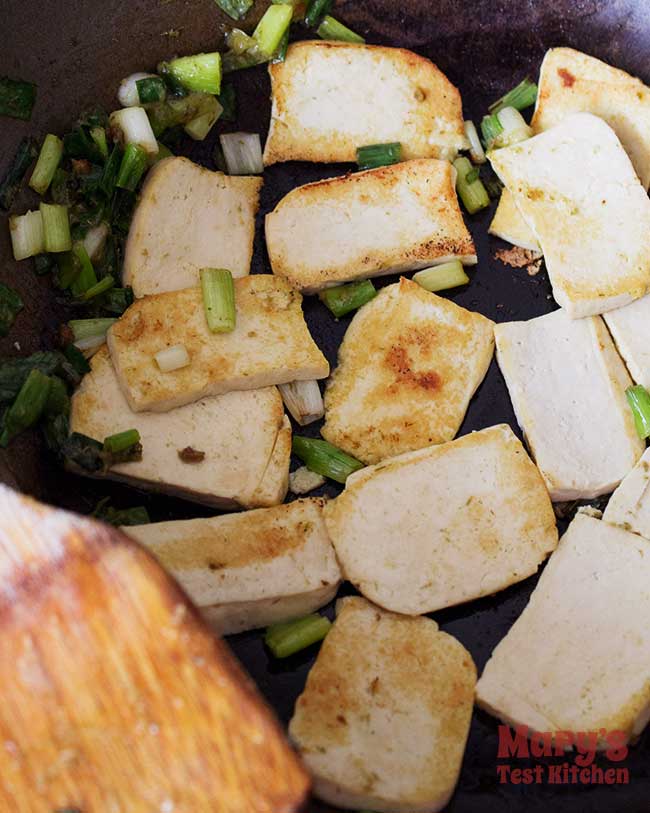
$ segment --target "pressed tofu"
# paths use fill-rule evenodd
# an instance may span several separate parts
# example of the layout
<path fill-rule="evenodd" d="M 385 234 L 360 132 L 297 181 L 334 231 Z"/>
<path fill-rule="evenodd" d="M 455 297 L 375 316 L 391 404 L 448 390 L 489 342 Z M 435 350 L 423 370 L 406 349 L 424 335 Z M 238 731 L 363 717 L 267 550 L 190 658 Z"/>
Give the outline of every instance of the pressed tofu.
<path fill-rule="evenodd" d="M 273 505 L 282 502 L 287 492 L 291 439 L 291 427 L 283 412 L 282 400 L 278 390 L 274 387 L 207 398 L 164 414 L 148 412 L 135 414 L 131 411 L 119 386 L 106 348 L 102 348 L 91 360 L 91 370 L 72 397 L 70 429 L 101 441 L 113 433 L 133 428 L 139 431 L 143 448 L 142 460 L 112 466 L 105 476 L 141 487 L 185 498 L 219 508 L 254 507 Z M 179 457 L 178 452 L 187 446 L 205 453 L 204 461 L 197 463 L 185 463 Z"/>
<path fill-rule="evenodd" d="M 190 287 L 198 284 L 200 269 L 206 267 L 229 269 L 235 278 L 249 274 L 253 247 L 254 230 L 262 179 L 257 177 L 232 176 L 210 171 L 183 157 L 162 159 L 149 173 L 133 216 L 125 249 L 123 282 L 132 287 L 136 297 Z"/>
<path fill-rule="evenodd" d="M 650 389 L 650 295 L 641 298 L 623 307 L 604 314 L 604 318 L 608 328 L 634 382 Z"/>
<path fill-rule="evenodd" d="M 557 544 L 557 531 L 552 506 L 541 476 L 509 426 L 501 425 L 475 432 L 451 442 L 402 455 L 354 473 L 347 480 L 344 492 L 325 507 L 325 520 L 344 575 L 366 597 L 388 610 L 419 615 L 497 592 L 532 575 Z"/>
<path fill-rule="evenodd" d="M 501 194 L 494 217 L 489 227 L 488 232 L 516 246 L 533 251 L 540 251 L 539 243 L 532 230 L 526 222 L 519 211 L 513 197 L 505 187 Z"/>
<path fill-rule="evenodd" d="M 572 321 L 562 309 L 528 321 L 504 323 L 495 327 L 497 359 L 506 382 L 518 422 L 554 501 L 589 499 L 611 492 L 635 464 L 646 446 L 637 436 L 631 411 L 625 397 L 625 389 L 632 383 L 600 316 Z"/>
<path fill-rule="evenodd" d="M 620 731 L 633 740 L 646 725 L 650 712 L 650 628 L 647 621 L 650 610 L 650 542 L 593 517 L 578 513 L 546 567 L 524 611 L 493 653 L 477 685 L 477 702 L 481 707 L 511 725 L 524 725 L 537 732 L 599 732 L 599 747 L 606 748 L 607 732 Z"/>
<path fill-rule="evenodd" d="M 534 233 L 542 249 L 556 300 L 573 319 L 598 314 L 625 305 L 644 294 L 650 283 L 650 201 L 614 131 L 602 120 L 588 113 L 577 113 L 565 119 L 555 127 L 516 145 L 493 151 L 490 156 L 493 167 L 513 196 L 519 210 Z"/>
<path fill-rule="evenodd" d="M 325 395 L 325 424 L 321 432 L 325 439 L 366 463 L 376 463 L 385 458 L 426 446 L 451 440 L 457 433 L 471 398 L 483 379 L 492 358 L 494 343 L 492 322 L 478 313 L 471 312 L 427 291 L 414 282 L 402 278 L 399 282 L 383 288 L 374 299 L 358 311 L 351 322 L 339 351 L 339 364 L 328 383 Z"/>
<path fill-rule="evenodd" d="M 323 500 L 303 499 L 284 505 L 220 517 L 166 522 L 123 528 L 124 532 L 149 550 L 168 573 L 176 579 L 205 617 L 220 634 L 230 634 L 300 617 L 321 607 L 333 598 L 340 583 L 341 575 L 322 515 Z"/>
<path fill-rule="evenodd" d="M 607 122 L 617 135 L 629 157 L 643 186 L 647 190 L 650 183 L 650 89 L 638 79 L 591 56 L 569 48 L 554 48 L 547 51 L 540 70 L 539 89 L 535 110 L 531 124 L 536 133 L 554 126 L 572 113 L 583 112 L 592 113 Z"/>
<path fill-rule="evenodd" d="M 380 143 L 401 141 L 403 159 L 432 157 L 453 160 L 458 150 L 467 148 L 460 93 L 435 65 L 423 57 L 404 49 L 326 41 L 305 41 L 290 45 L 285 60 L 269 65 L 272 90 L 271 122 L 264 152 L 264 163 L 268 165 L 279 161 L 298 160 L 317 162 L 355 162 L 357 147 Z"/>
<path fill-rule="evenodd" d="M 406 617 L 381 610 L 363 599 L 356 597 L 339 600 L 336 621 L 325 639 L 297 704 L 288 730 L 313 778 L 315 795 L 336 806 L 394 813 L 421 813 L 439 811 L 448 803 L 458 779 L 471 719 L 476 672 L 471 656 L 455 638 L 441 631 L 432 619 Z"/>
<path fill-rule="evenodd" d="M 603 520 L 622 527 L 626 530 L 640 535 L 650 540 L 650 448 L 644 453 L 636 465 L 626 476 L 612 495 L 603 514 Z"/>
<path fill-rule="evenodd" d="M 137 412 L 148 410 L 162 412 L 210 396 L 237 390 L 248 390 L 299 380 L 319 379 L 328 376 L 329 364 L 310 336 L 301 308 L 301 296 L 283 280 L 272 275 L 254 275 L 235 280 L 236 328 L 230 333 L 212 333 L 207 326 L 201 289 L 193 288 L 149 296 L 135 302 L 108 332 L 107 341 L 118 379 L 131 409 Z M 161 372 L 154 357 L 160 351 L 179 344 L 184 346 L 190 357 L 189 365 L 171 372 Z"/>
<path fill-rule="evenodd" d="M 476 249 L 464 223 L 455 192 L 455 170 L 449 162 L 427 159 L 399 163 L 394 165 L 315 182 L 291 190 L 265 218 L 266 241 L 273 272 L 285 278 L 296 288 L 307 293 L 348 281 L 418 269 L 456 258 L 467 264 L 476 264 Z"/>

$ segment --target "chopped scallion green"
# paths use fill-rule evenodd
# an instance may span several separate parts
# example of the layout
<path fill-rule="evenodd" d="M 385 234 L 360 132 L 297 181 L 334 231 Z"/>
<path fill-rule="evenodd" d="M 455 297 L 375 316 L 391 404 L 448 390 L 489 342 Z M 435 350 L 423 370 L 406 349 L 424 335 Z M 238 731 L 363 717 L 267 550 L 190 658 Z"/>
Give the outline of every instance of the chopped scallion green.
<path fill-rule="evenodd" d="M 630 386 L 626 391 L 626 396 L 634 417 L 635 426 L 638 436 L 643 439 L 650 437 L 650 394 L 642 385 Z"/>
<path fill-rule="evenodd" d="M 293 13 L 292 7 L 287 5 L 270 5 L 267 9 L 254 30 L 253 37 L 262 53 L 269 59 L 278 51 L 285 33 L 291 24 Z"/>
<path fill-rule="evenodd" d="M 23 309 L 24 305 L 22 300 L 18 293 L 4 284 L 0 283 L 0 336 L 7 336 L 19 312 Z"/>
<path fill-rule="evenodd" d="M 105 438 L 103 446 L 105 451 L 112 453 L 117 453 L 125 451 L 140 442 L 140 435 L 137 429 L 130 429 L 109 436 Z"/>
<path fill-rule="evenodd" d="M 325 15 L 317 29 L 318 36 L 325 40 L 331 40 L 352 43 L 365 44 L 365 39 L 353 31 L 336 19 L 329 15 Z"/>
<path fill-rule="evenodd" d="M 457 287 L 468 283 L 469 279 L 464 270 L 462 263 L 458 260 L 454 260 L 437 266 L 419 271 L 412 278 L 415 282 L 428 291 L 435 292 L 441 291 Z"/>
<path fill-rule="evenodd" d="M 0 115 L 29 121 L 36 98 L 36 85 L 32 83 L 19 80 L 14 80 L 7 77 L 0 77 Z"/>
<path fill-rule="evenodd" d="M 126 146 L 121 162 L 116 182 L 116 186 L 130 191 L 134 191 L 147 167 L 148 163 L 148 159 L 147 152 L 139 145 L 132 143 Z"/>
<path fill-rule="evenodd" d="M 490 115 L 484 116 L 481 122 L 481 131 L 486 150 L 490 150 L 494 142 L 503 130 L 503 128 L 496 113 Z"/>
<path fill-rule="evenodd" d="M 134 299 L 133 291 L 131 287 L 127 286 L 122 288 L 116 287 L 112 288 L 102 296 L 101 302 L 101 306 L 103 310 L 120 315 L 133 303 Z"/>
<path fill-rule="evenodd" d="M 95 144 L 101 155 L 104 160 L 107 158 L 109 153 L 105 127 L 97 125 L 91 128 L 90 133 L 91 138 Z"/>
<path fill-rule="evenodd" d="M 309 0 L 306 11 L 304 21 L 306 26 L 313 28 L 318 26 L 322 18 L 329 13 L 333 5 L 333 0 Z"/>
<path fill-rule="evenodd" d="M 38 421 L 43 413 L 48 400 L 52 380 L 37 369 L 32 369 L 21 388 L 15 400 L 5 414 L 3 428 L 0 437 L 0 446 L 6 447 L 12 438 Z"/>
<path fill-rule="evenodd" d="M 45 194 L 52 180 L 60 162 L 63 154 L 63 141 L 53 134 L 48 134 L 45 138 L 39 154 L 37 162 L 29 182 L 29 186 L 40 195 Z"/>
<path fill-rule="evenodd" d="M 298 436 L 294 436 L 292 442 L 292 450 L 305 464 L 311 470 L 342 484 L 346 481 L 347 477 L 364 466 L 361 462 L 324 440 Z"/>
<path fill-rule="evenodd" d="M 285 61 L 289 43 L 289 29 L 288 27 L 283 36 L 276 52 L 270 60 L 272 64 L 280 63 Z"/>
<path fill-rule="evenodd" d="M 84 375 L 88 372 L 90 372 L 90 366 L 87 360 L 81 351 L 73 344 L 68 344 L 63 351 L 66 358 L 74 368 L 79 375 Z"/>
<path fill-rule="evenodd" d="M 68 210 L 66 206 L 55 204 L 48 204 L 41 202 L 39 209 L 42 218 L 44 242 L 44 248 L 46 252 L 55 253 L 69 251 L 72 246 Z"/>
<path fill-rule="evenodd" d="M 456 190 L 469 214 L 473 214 L 488 206 L 490 202 L 487 192 L 480 178 L 474 176 L 475 170 L 472 166 L 471 162 L 465 157 L 458 157 L 453 163 L 457 173 L 456 184 Z"/>
<path fill-rule="evenodd" d="M 79 265 L 80 270 L 71 283 L 71 290 L 74 296 L 80 296 L 97 285 L 97 277 L 93 266 L 83 242 L 76 242 L 73 246 L 72 251 Z"/>
<path fill-rule="evenodd" d="M 324 639 L 331 627 L 331 623 L 327 617 L 314 613 L 299 619 L 273 625 L 267 628 L 264 639 L 266 645 L 277 659 L 288 657 Z"/>
<path fill-rule="evenodd" d="M 140 104 L 144 105 L 162 101 L 166 99 L 166 87 L 164 82 L 159 76 L 149 76 L 139 79 L 137 79 L 135 83 Z"/>
<path fill-rule="evenodd" d="M 187 90 L 219 95 L 221 82 L 221 55 L 217 52 L 212 53 L 204 53 L 179 58 L 167 63 L 168 70 Z"/>
<path fill-rule="evenodd" d="M 369 145 L 357 148 L 357 162 L 360 170 L 374 169 L 381 166 L 394 164 L 401 161 L 401 153 L 402 151 L 400 142 L 392 142 L 388 143 Z"/>
<path fill-rule="evenodd" d="M 122 151 L 119 145 L 115 144 L 104 166 L 101 178 L 98 186 L 107 198 L 111 198 L 114 192 L 120 170 L 122 159 Z"/>
<path fill-rule="evenodd" d="M 230 18 L 237 21 L 242 19 L 252 7 L 254 0 L 214 0 L 220 9 L 226 13 Z"/>
<path fill-rule="evenodd" d="M 57 376 L 50 377 L 50 388 L 48 398 L 44 410 L 45 413 L 52 416 L 62 414 L 69 415 L 70 407 L 70 399 L 66 385 L 62 379 Z"/>
<path fill-rule="evenodd" d="M 497 113 L 505 107 L 513 107 L 518 110 L 522 110 L 534 104 L 537 98 L 538 86 L 527 77 L 524 80 L 495 102 L 490 105 L 488 109 L 490 113 Z"/>
<path fill-rule="evenodd" d="M 330 288 L 324 290 L 319 293 L 319 298 L 333 314 L 337 319 L 359 308 L 364 305 L 376 296 L 376 290 L 371 280 L 364 280 Z"/>
<path fill-rule="evenodd" d="M 115 280 L 111 275 L 104 277 L 95 284 L 89 288 L 80 296 L 83 301 L 88 301 L 96 297 L 106 293 L 115 286 Z"/>
<path fill-rule="evenodd" d="M 108 330 L 118 319 L 113 318 L 92 318 L 88 319 L 71 320 L 67 323 L 73 333 L 75 342 L 94 337 L 105 337 Z"/>
<path fill-rule="evenodd" d="M 29 167 L 37 154 L 37 148 L 35 140 L 29 137 L 24 137 L 19 144 L 18 148 L 14 157 L 3 177 L 0 183 L 0 209 L 9 210 L 17 193 L 19 190 L 24 177 Z"/>
<path fill-rule="evenodd" d="M 236 311 L 234 285 L 231 271 L 224 269 L 203 268 L 200 272 L 201 283 L 204 307 L 209 330 L 214 333 L 219 332 L 232 332 L 236 325 Z"/>

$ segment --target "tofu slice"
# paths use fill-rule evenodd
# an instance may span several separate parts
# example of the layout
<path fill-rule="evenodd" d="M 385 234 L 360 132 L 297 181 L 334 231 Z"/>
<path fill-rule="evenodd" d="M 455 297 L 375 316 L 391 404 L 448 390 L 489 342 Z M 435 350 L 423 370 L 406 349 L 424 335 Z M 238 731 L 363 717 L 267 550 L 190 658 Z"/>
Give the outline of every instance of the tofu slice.
<path fill-rule="evenodd" d="M 307 293 L 347 281 L 414 270 L 457 258 L 466 264 L 475 264 L 477 260 L 475 246 L 463 220 L 455 192 L 455 170 L 449 162 L 427 159 L 399 163 L 394 165 L 315 182 L 296 188 L 283 198 L 265 220 L 266 241 L 273 272 L 285 278 L 297 289 Z"/>
<path fill-rule="evenodd" d="M 526 141 L 491 152 L 492 165 L 512 194 L 518 208 L 540 243 L 556 300 L 573 319 L 601 313 L 627 304 L 645 293 L 650 283 L 650 201 L 614 131 L 602 120 L 588 113 L 577 113 L 565 119 L 555 127 Z"/>
<path fill-rule="evenodd" d="M 536 133 L 554 126 L 572 113 L 583 112 L 591 113 L 606 121 L 615 132 L 628 155 L 643 186 L 647 190 L 650 184 L 650 89 L 638 79 L 623 71 L 584 53 L 570 48 L 554 48 L 547 51 L 540 69 L 539 88 L 535 110 L 531 124 Z"/>
<path fill-rule="evenodd" d="M 177 580 L 206 619 L 219 634 L 231 634 L 288 620 L 314 611 L 333 599 L 341 580 L 341 575 L 322 515 L 323 500 L 312 498 L 274 507 L 214 518 L 173 521 L 123 528 L 124 532 L 148 549 L 167 572 Z"/>
<path fill-rule="evenodd" d="M 646 621 L 650 610 L 650 542 L 583 513 L 578 512 L 540 578 L 527 607 L 492 654 L 477 685 L 478 706 L 511 725 L 524 725 L 537 732 L 599 732 L 599 747 L 604 749 L 607 732 L 620 731 L 631 741 L 643 730 L 650 715 L 650 629 Z"/>
<path fill-rule="evenodd" d="M 135 414 L 131 411 L 119 385 L 106 348 L 102 348 L 91 360 L 91 370 L 72 397 L 70 429 L 100 440 L 118 431 L 135 428 L 140 432 L 143 448 L 143 460 L 113 466 L 105 477 L 223 509 L 244 508 L 274 505 L 282 502 L 287 492 L 292 428 L 283 413 L 282 400 L 278 390 L 274 387 L 207 398 L 164 414 L 149 412 Z M 178 451 L 188 446 L 206 454 L 201 463 L 185 463 L 178 457 Z"/>
<path fill-rule="evenodd" d="M 298 160 L 316 162 L 356 162 L 356 148 L 367 145 L 400 141 L 403 159 L 432 157 L 453 160 L 459 149 L 467 148 L 460 93 L 431 61 L 405 49 L 327 41 L 304 41 L 290 45 L 285 60 L 269 65 L 272 90 L 272 104 L 270 128 L 264 151 L 264 163 L 268 165 L 281 161 Z"/>
<path fill-rule="evenodd" d="M 453 793 L 459 775 L 471 719 L 476 672 L 470 653 L 453 637 L 440 631 L 435 621 L 427 618 L 413 618 L 386 612 L 357 596 L 339 600 L 336 621 L 323 643 L 298 701 L 288 730 L 313 778 L 315 795 L 338 807 L 398 813 L 432 813 L 445 807 Z"/>
<path fill-rule="evenodd" d="M 325 394 L 325 424 L 321 432 L 324 438 L 366 463 L 376 463 L 388 457 L 452 439 L 460 427 L 470 400 L 483 379 L 490 363 L 494 349 L 493 322 L 480 314 L 471 312 L 427 291 L 412 281 L 402 278 L 399 282 L 383 288 L 375 298 L 356 313 L 339 348 L 339 364 L 328 383 Z"/>
<path fill-rule="evenodd" d="M 206 267 L 227 268 L 235 278 L 249 274 L 252 255 L 256 213 L 258 209 L 262 179 L 258 177 L 232 176 L 210 171 L 183 157 L 172 157 L 161 161 L 149 172 L 134 213 L 125 250 L 123 273 L 124 284 L 131 286 L 136 297 L 187 288 L 198 284 L 200 269 Z"/>
<path fill-rule="evenodd" d="M 632 382 L 600 317 L 572 321 L 562 309 L 531 320 L 498 324 L 495 329 L 498 362 L 505 379 L 518 422 L 554 501 L 589 499 L 611 492 L 635 464 L 646 446 L 637 436 L 632 415 L 625 397 L 625 390 Z"/>
<path fill-rule="evenodd" d="M 603 317 L 614 340 L 619 353 L 623 359 L 634 382 L 650 389 L 650 296 L 645 296 L 622 308 L 607 312 Z"/>
<path fill-rule="evenodd" d="M 229 333 L 213 333 L 208 329 L 201 290 L 197 287 L 154 295 L 136 301 L 108 331 L 107 342 L 118 379 L 131 409 L 136 412 L 146 410 L 162 412 L 211 396 L 238 390 L 250 390 L 297 380 L 325 378 L 329 372 L 329 365 L 311 337 L 302 313 L 300 294 L 292 290 L 286 281 L 272 275 L 252 275 L 235 281 L 237 320 L 235 329 Z M 191 359 L 189 366 L 170 372 L 161 372 L 154 357 L 160 350 L 179 344 L 184 345 Z"/>
<path fill-rule="evenodd" d="M 541 476 L 509 426 L 501 425 L 475 432 L 448 443 L 401 455 L 351 474 L 341 495 L 325 507 L 325 520 L 344 575 L 368 599 L 391 611 L 420 615 L 497 592 L 532 575 L 557 544 L 557 530 L 552 506 Z"/>
<path fill-rule="evenodd" d="M 603 514 L 603 520 L 622 527 L 626 530 L 650 539 L 650 449 L 647 449 L 636 465 L 626 476 L 612 495 Z"/>
<path fill-rule="evenodd" d="M 488 232 L 516 246 L 526 249 L 539 252 L 540 246 L 535 234 L 520 213 L 513 197 L 507 188 L 503 188 L 495 213 L 489 227 Z"/>

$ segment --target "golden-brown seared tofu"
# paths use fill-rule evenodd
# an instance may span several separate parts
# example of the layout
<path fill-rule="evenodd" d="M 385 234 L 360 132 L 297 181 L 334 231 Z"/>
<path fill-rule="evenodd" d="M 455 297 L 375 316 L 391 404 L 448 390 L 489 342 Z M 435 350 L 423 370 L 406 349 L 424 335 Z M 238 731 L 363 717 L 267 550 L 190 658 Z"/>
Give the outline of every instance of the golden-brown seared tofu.
<path fill-rule="evenodd" d="M 131 286 L 136 297 L 190 287 L 198 284 L 200 269 L 206 267 L 229 269 L 235 278 L 247 275 L 250 270 L 256 213 L 258 208 L 262 179 L 258 177 L 232 176 L 210 171 L 183 157 L 162 159 L 148 174 L 133 216 L 126 245 L 123 270 L 124 284 Z"/>
<path fill-rule="evenodd" d="M 291 44 L 284 61 L 269 65 L 272 90 L 271 122 L 264 152 L 264 164 L 293 160 L 320 162 L 356 161 L 357 147 L 380 143 L 401 142 L 403 159 L 440 157 L 452 161 L 458 150 L 467 147 L 460 94 L 443 73 L 430 61 L 405 49 L 327 41 L 306 41 Z"/>
<path fill-rule="evenodd" d="M 414 282 L 402 278 L 399 282 L 383 288 L 373 300 L 361 308 L 354 317 L 339 349 L 339 363 L 328 383 L 325 394 L 325 424 L 321 433 L 327 440 L 366 463 L 374 463 L 400 453 L 451 440 L 457 433 L 471 398 L 483 379 L 491 360 L 494 346 L 493 323 L 488 319 L 427 291 Z"/>
<path fill-rule="evenodd" d="M 283 280 L 273 275 L 253 275 L 235 280 L 236 328 L 230 333 L 212 333 L 207 326 L 201 289 L 197 287 L 145 297 L 135 302 L 108 332 L 107 342 L 118 379 L 131 409 L 137 412 L 145 410 L 161 412 L 210 396 L 238 390 L 249 390 L 293 381 L 325 378 L 329 371 L 328 363 L 312 339 L 304 319 L 301 306 L 302 297 Z M 171 372 L 162 372 L 154 359 L 158 352 L 176 345 L 183 345 L 190 357 L 189 365 Z"/>
<path fill-rule="evenodd" d="M 313 778 L 315 795 L 339 807 L 398 813 L 432 813 L 445 807 L 457 783 L 472 715 L 476 670 L 470 654 L 454 637 L 440 631 L 436 622 L 427 618 L 412 618 L 383 611 L 360 597 L 340 599 L 336 621 L 325 639 L 297 704 L 288 730 Z"/>
<path fill-rule="evenodd" d="M 148 553 L 117 530 L 83 517 L 50 508 L 0 486 L 0 683 L 4 697 L 0 713 L 0 739 L 4 751 L 0 764 L 0 810 L 15 813 L 48 813 L 55 811 L 154 813 L 293 813 L 303 809 L 309 778 L 285 740 L 276 720 L 229 650 L 201 621 L 185 595 Z"/>
<path fill-rule="evenodd" d="M 231 634 L 293 619 L 318 609 L 333 598 L 342 578 L 322 515 L 323 501 L 313 497 L 270 508 L 211 518 L 165 522 L 125 528 L 124 532 L 146 547 L 181 585 L 214 628 L 221 634 Z"/>
<path fill-rule="evenodd" d="M 431 159 L 404 162 L 390 166 L 311 183 L 293 190 L 281 200 L 265 221 L 267 248 L 274 273 L 286 278 L 295 288 L 307 293 L 348 281 L 418 269 L 453 259 L 459 259 L 466 264 L 476 264 L 476 249 L 464 223 L 455 192 L 455 171 L 449 162 Z"/>
<path fill-rule="evenodd" d="M 284 415 L 281 397 L 276 387 L 210 397 L 162 414 L 152 412 L 132 413 L 120 388 L 106 348 L 102 348 L 91 360 L 91 370 L 72 397 L 70 429 L 101 441 L 116 432 L 134 428 L 139 431 L 143 448 L 142 461 L 114 465 L 103 476 L 224 509 L 260 507 L 281 503 L 287 492 L 292 428 Z M 178 452 L 188 447 L 205 455 L 200 462 L 183 462 Z"/>
<path fill-rule="evenodd" d="M 364 596 L 387 609 L 415 615 L 430 612 L 495 593 L 532 575 L 557 544 L 556 522 L 550 499 L 540 474 L 509 426 L 500 424 L 443 444 L 404 454 L 351 474 L 343 492 L 325 507 L 325 521 L 344 575 Z"/>
<path fill-rule="evenodd" d="M 540 252 L 540 245 L 534 233 L 521 214 L 511 194 L 507 188 L 503 188 L 494 216 L 489 227 L 489 233 L 494 235 L 516 246 L 533 251 Z"/>

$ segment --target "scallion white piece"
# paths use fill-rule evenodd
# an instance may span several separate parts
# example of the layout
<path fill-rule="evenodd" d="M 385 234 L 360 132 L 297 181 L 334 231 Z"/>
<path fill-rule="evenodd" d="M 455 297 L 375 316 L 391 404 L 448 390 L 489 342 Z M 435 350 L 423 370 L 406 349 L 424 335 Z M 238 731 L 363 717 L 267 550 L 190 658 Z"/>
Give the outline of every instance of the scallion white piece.
<path fill-rule="evenodd" d="M 114 111 L 109 118 L 109 124 L 112 129 L 118 131 L 124 144 L 134 144 L 140 146 L 150 155 L 156 155 L 158 151 L 158 144 L 154 134 L 148 116 L 143 107 L 133 106 Z"/>
<path fill-rule="evenodd" d="M 431 268 L 421 270 L 415 274 L 411 279 L 429 292 L 437 292 L 460 286 L 468 283 L 469 279 L 464 270 L 462 263 L 458 260 L 454 260 Z"/>
<path fill-rule="evenodd" d="M 185 367 L 189 365 L 191 360 L 186 347 L 182 344 L 178 344 L 167 348 L 155 354 L 154 358 L 159 368 L 162 372 L 171 372 Z"/>
<path fill-rule="evenodd" d="M 44 242 L 44 248 L 46 252 L 56 253 L 68 251 L 72 248 L 72 243 L 69 220 L 68 208 L 62 205 L 41 203 L 39 207 L 42 219 Z"/>
<path fill-rule="evenodd" d="M 228 173 L 232 175 L 242 175 L 261 174 L 264 170 L 260 137 L 256 134 L 238 132 L 220 135 L 220 141 Z"/>
<path fill-rule="evenodd" d="M 486 156 L 476 128 L 474 124 L 471 120 L 467 120 L 464 122 L 465 132 L 466 136 L 470 144 L 470 155 L 473 162 L 478 164 L 485 163 L 486 159 Z"/>
<path fill-rule="evenodd" d="M 9 224 L 10 234 L 14 259 L 18 261 L 43 253 L 44 249 L 44 235 L 42 219 L 40 211 L 29 211 L 22 215 L 9 217 Z"/>
<path fill-rule="evenodd" d="M 215 96 L 208 96 L 204 102 L 201 115 L 193 119 L 184 126 L 184 131 L 194 140 L 199 141 L 203 141 L 223 112 L 223 108 Z"/>
<path fill-rule="evenodd" d="M 114 318 L 91 318 L 87 319 L 71 320 L 67 325 L 72 331 L 74 338 L 74 345 L 79 350 L 87 357 L 91 356 L 106 342 L 106 334 L 108 330 L 117 320 Z"/>
<path fill-rule="evenodd" d="M 83 240 L 83 244 L 91 262 L 95 263 L 101 258 L 109 233 L 109 228 L 107 224 L 102 222 L 88 230 Z"/>
<path fill-rule="evenodd" d="M 503 129 L 497 136 L 493 145 L 495 148 L 499 148 L 509 146 L 530 138 L 534 133 L 524 119 L 521 113 L 513 107 L 505 107 L 496 114 L 500 124 Z"/>
<path fill-rule="evenodd" d="M 149 78 L 156 78 L 155 74 L 143 72 L 136 72 L 122 80 L 117 95 L 119 103 L 124 107 L 133 107 L 140 106 L 140 100 L 136 82 L 142 79 Z"/>
<path fill-rule="evenodd" d="M 294 419 L 302 426 L 309 424 L 324 416 L 324 405 L 319 386 L 317 380 L 306 380 L 304 381 L 296 381 L 286 384 L 279 385 L 279 389 L 286 407 Z"/>
<path fill-rule="evenodd" d="M 292 493 L 299 496 L 320 487 L 325 484 L 326 478 L 320 474 L 312 471 L 305 466 L 302 466 L 289 474 L 289 488 Z"/>
<path fill-rule="evenodd" d="M 90 358 L 105 344 L 106 338 L 105 336 L 91 336 L 74 342 L 74 346 L 80 351 L 81 351 L 86 358 Z"/>

